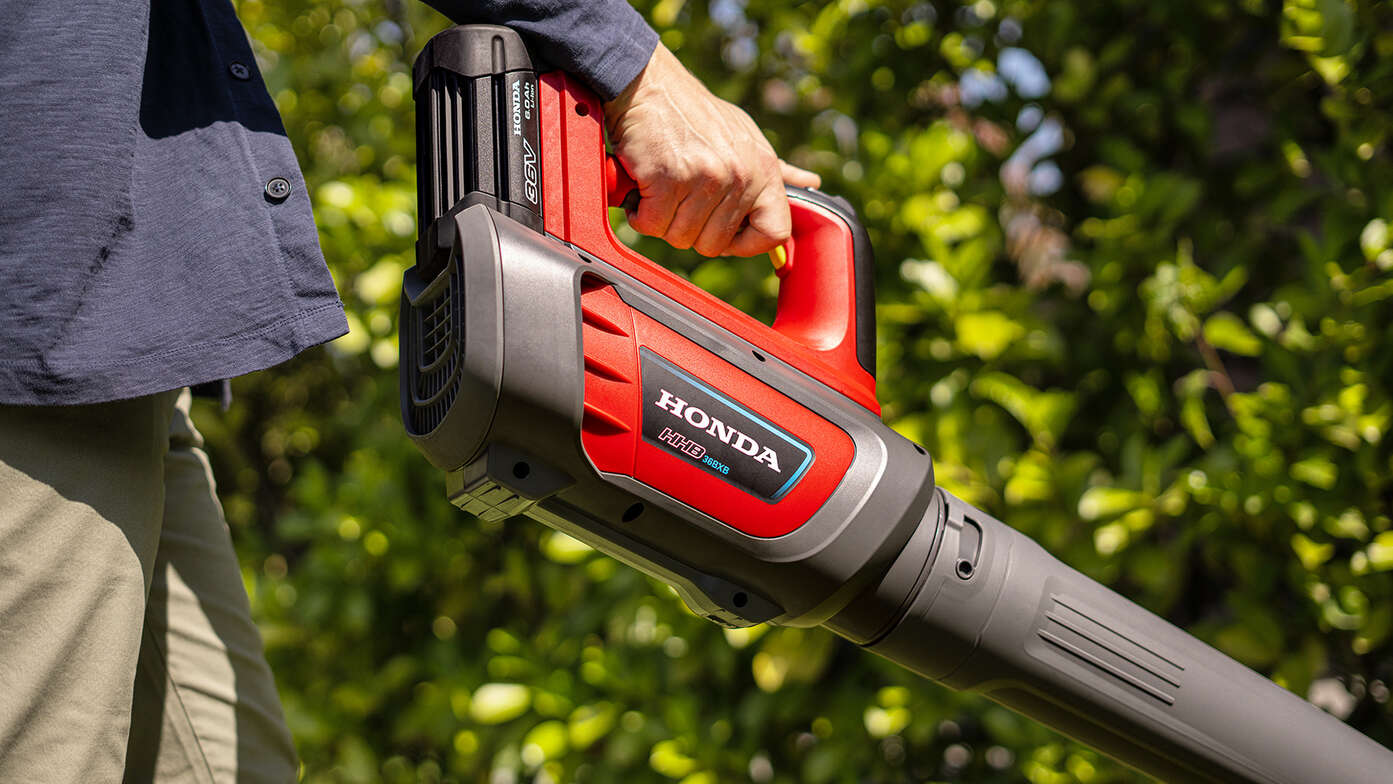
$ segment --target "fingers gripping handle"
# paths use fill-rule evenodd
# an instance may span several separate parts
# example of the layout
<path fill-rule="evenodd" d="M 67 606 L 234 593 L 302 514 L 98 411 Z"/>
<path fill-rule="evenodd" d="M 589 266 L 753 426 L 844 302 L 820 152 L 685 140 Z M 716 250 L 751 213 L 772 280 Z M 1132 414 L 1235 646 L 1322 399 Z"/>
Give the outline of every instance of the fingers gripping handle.
<path fill-rule="evenodd" d="M 875 353 L 875 329 L 874 259 L 871 245 L 849 202 L 812 189 L 787 186 L 792 228 L 790 239 L 774 254 L 780 285 L 774 328 L 820 355 L 839 372 L 858 381 L 874 395 Z M 607 156 L 605 167 L 608 206 L 621 206 L 630 211 L 636 209 L 638 191 L 635 182 L 613 156 Z"/>
<path fill-rule="evenodd" d="M 922 583 L 898 624 L 871 646 L 871 650 L 953 688 L 975 690 L 1166 782 L 1255 782 L 1290 784 L 1321 781 L 1386 782 L 1393 763 L 1392 753 L 1324 712 L 1053 558 L 1034 541 L 945 492 L 947 512 L 941 519 L 942 535 Z"/>
<path fill-rule="evenodd" d="M 613 155 L 608 155 L 605 159 L 606 192 L 608 207 L 622 207 L 629 212 L 636 210 L 639 196 L 638 186 L 629 174 Z"/>

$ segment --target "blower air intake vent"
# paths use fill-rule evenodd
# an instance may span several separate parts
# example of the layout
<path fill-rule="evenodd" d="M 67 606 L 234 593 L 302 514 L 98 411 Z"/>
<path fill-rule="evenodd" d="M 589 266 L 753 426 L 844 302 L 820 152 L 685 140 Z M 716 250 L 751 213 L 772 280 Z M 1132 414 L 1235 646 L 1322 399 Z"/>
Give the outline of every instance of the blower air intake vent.
<path fill-rule="evenodd" d="M 406 408 L 409 430 L 416 434 L 430 433 L 439 426 L 458 394 L 464 342 L 462 287 L 457 264 L 451 262 L 431 288 L 437 288 L 432 298 L 407 307 L 402 344 L 409 353 L 401 358 L 406 372 L 409 404 Z"/>

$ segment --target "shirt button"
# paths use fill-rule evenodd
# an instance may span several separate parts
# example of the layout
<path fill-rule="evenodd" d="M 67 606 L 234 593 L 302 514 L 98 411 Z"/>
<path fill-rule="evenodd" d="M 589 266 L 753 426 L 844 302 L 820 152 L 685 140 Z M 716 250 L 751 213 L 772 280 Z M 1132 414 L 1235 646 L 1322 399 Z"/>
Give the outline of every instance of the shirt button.
<path fill-rule="evenodd" d="M 248 81 L 251 77 L 251 72 L 247 65 L 240 62 L 234 62 L 229 65 L 228 69 L 232 77 L 241 81 Z"/>
<path fill-rule="evenodd" d="M 267 182 L 265 186 L 264 191 L 266 198 L 274 202 L 278 203 L 286 199 L 291 191 L 291 185 L 289 181 L 282 177 L 275 177 Z"/>

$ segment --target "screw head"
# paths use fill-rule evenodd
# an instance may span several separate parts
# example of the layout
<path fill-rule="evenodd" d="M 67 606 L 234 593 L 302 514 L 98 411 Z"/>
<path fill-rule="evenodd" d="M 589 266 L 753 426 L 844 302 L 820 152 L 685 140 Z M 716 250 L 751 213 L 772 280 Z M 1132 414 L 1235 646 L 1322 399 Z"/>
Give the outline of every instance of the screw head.
<path fill-rule="evenodd" d="M 274 202 L 280 202 L 286 199 L 290 195 L 292 188 L 291 184 L 286 178 L 280 177 L 274 177 L 266 183 L 264 191 L 267 198 Z"/>
<path fill-rule="evenodd" d="M 251 72 L 248 66 L 240 62 L 233 62 L 227 67 L 232 77 L 241 81 L 248 81 L 251 77 Z"/>

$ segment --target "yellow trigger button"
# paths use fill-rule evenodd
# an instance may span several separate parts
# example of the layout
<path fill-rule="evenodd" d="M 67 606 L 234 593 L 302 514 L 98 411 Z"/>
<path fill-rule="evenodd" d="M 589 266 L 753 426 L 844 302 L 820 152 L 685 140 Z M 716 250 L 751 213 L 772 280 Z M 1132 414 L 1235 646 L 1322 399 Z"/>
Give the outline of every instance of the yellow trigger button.
<path fill-rule="evenodd" d="M 785 246 L 780 245 L 769 251 L 768 255 L 773 266 L 777 273 L 783 274 L 788 263 L 788 258 Z"/>

